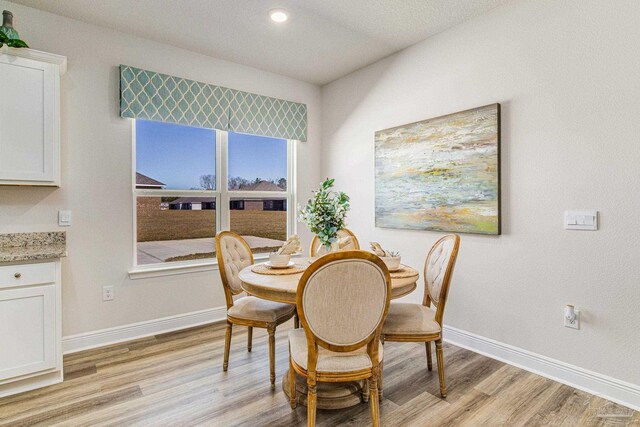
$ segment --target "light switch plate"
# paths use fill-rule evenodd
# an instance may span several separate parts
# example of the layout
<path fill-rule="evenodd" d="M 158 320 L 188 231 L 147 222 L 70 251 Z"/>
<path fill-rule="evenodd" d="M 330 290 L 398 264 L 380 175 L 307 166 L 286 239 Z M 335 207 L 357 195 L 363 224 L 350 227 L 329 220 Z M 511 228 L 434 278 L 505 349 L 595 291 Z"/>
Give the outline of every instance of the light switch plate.
<path fill-rule="evenodd" d="M 581 211 L 565 211 L 564 218 L 564 223 L 565 229 L 572 230 L 579 230 L 596 231 L 598 228 L 598 212 L 594 210 L 583 210 Z"/>
<path fill-rule="evenodd" d="M 71 211 L 68 210 L 64 211 L 60 210 L 62 211 L 59 211 L 59 226 L 71 226 L 72 219 L 72 215 Z"/>

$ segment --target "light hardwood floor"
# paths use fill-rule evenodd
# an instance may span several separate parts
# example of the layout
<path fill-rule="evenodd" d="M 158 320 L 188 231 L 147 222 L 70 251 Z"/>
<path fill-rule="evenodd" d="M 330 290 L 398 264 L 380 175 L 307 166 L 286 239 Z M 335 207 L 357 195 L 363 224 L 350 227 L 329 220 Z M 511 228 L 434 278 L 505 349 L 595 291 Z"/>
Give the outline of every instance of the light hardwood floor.
<path fill-rule="evenodd" d="M 252 353 L 246 352 L 247 328 L 235 327 L 228 373 L 222 372 L 225 325 L 221 323 L 157 336 L 65 356 L 65 383 L 0 400 L 0 425 L 128 426 L 132 425 L 291 426 L 306 425 L 306 408 L 300 406 L 294 411 L 290 410 L 288 399 L 281 390 L 281 379 L 288 366 L 287 331 L 292 326 L 290 322 L 278 329 L 276 358 L 277 386 L 275 391 L 270 390 L 267 339 L 266 331 L 254 330 Z M 593 426 L 640 426 L 640 413 L 558 383 L 460 348 L 445 344 L 448 397 L 440 400 L 437 371 L 427 372 L 424 345 L 412 343 L 385 343 L 384 397 L 381 403 L 381 417 L 383 426 L 460 426 L 522 425 Z M 318 411 L 318 426 L 368 425 L 370 421 L 368 405 L 364 403 L 353 408 L 337 411 Z"/>

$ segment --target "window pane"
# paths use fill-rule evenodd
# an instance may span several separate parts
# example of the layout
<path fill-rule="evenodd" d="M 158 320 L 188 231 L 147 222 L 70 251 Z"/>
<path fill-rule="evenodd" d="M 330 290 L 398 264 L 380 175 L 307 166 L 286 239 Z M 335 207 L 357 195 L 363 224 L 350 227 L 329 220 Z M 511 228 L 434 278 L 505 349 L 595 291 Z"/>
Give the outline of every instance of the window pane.
<path fill-rule="evenodd" d="M 283 198 L 268 199 L 258 198 L 235 198 L 230 200 L 230 226 L 232 231 L 241 235 L 247 242 L 251 248 L 253 253 L 259 253 L 270 252 L 282 245 L 287 238 L 287 200 Z"/>
<path fill-rule="evenodd" d="M 214 130 L 167 123 L 136 120 L 136 188 L 144 189 L 215 190 L 216 138 Z"/>
<path fill-rule="evenodd" d="M 216 197 L 137 197 L 137 257 L 138 265 L 208 258 L 215 258 L 216 210 Z"/>
<path fill-rule="evenodd" d="M 287 191 L 287 141 L 283 139 L 272 138 L 228 132 L 228 190 L 255 191 Z"/>

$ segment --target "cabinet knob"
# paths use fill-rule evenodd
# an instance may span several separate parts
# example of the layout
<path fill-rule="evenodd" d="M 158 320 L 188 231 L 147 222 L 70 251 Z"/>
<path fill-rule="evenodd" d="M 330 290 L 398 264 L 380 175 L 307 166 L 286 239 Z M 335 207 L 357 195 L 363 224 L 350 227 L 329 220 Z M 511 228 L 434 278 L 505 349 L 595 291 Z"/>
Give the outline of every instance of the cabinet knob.
<path fill-rule="evenodd" d="M 14 274 L 14 276 L 16 279 L 20 279 L 22 276 L 22 274 L 18 272 Z"/>

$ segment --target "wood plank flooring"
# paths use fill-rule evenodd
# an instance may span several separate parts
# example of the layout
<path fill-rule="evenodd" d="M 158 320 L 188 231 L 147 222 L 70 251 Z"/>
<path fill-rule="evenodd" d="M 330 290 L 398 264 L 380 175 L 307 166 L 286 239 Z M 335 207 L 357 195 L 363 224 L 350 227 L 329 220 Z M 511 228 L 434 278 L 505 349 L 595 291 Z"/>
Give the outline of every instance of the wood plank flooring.
<path fill-rule="evenodd" d="M 287 332 L 291 325 L 282 325 L 277 332 L 277 388 L 272 392 L 269 382 L 267 336 L 265 330 L 254 330 L 252 353 L 246 351 L 246 328 L 234 327 L 229 372 L 222 372 L 222 357 L 224 338 L 224 324 L 214 324 L 65 356 L 65 383 L 0 399 L 0 426 L 7 426 L 174 426 L 306 426 L 306 407 L 291 411 L 280 381 L 288 366 Z M 445 343 L 445 362 L 447 367 L 448 395 L 446 400 L 440 399 L 437 372 L 427 370 L 424 346 L 419 344 L 390 342 L 385 345 L 384 397 L 380 406 L 384 426 L 627 426 L 640 427 L 640 413 L 536 375 Z M 368 405 L 364 404 L 340 411 L 318 411 L 318 426 L 370 425 Z"/>

